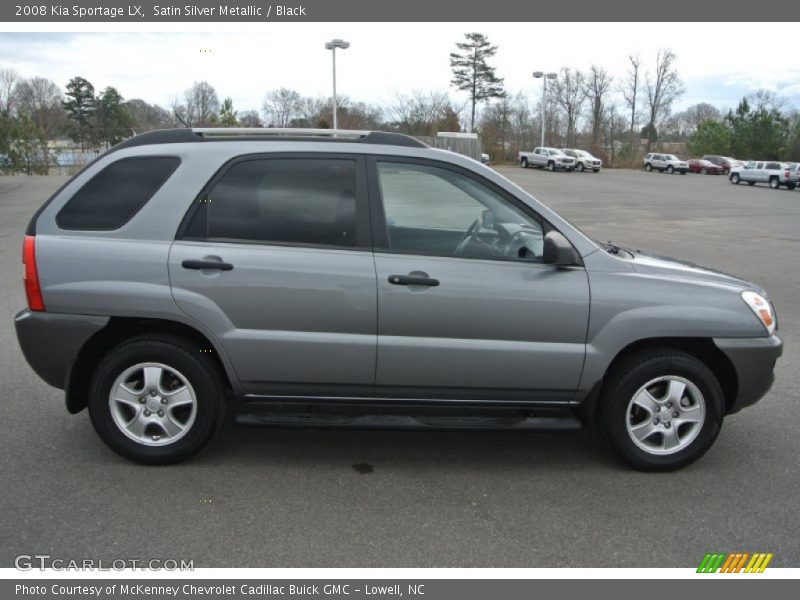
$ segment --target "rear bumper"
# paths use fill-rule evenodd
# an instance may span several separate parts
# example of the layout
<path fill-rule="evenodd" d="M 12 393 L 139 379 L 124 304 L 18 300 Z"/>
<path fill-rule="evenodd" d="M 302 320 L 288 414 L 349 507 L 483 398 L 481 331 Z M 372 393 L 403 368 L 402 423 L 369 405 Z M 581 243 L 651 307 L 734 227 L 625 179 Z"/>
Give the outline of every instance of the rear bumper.
<path fill-rule="evenodd" d="M 753 404 L 763 397 L 770 389 L 774 381 L 774 369 L 777 359 L 781 356 L 783 347 L 782 340 L 776 335 L 768 337 L 752 338 L 715 338 L 714 343 L 730 360 L 736 371 L 738 383 L 738 392 L 733 404 L 728 412 L 733 413 Z"/>
<path fill-rule="evenodd" d="M 37 312 L 23 310 L 15 316 L 15 326 L 19 344 L 27 361 L 37 375 L 50 385 L 60 389 L 66 389 L 68 382 L 68 376 L 80 350 L 88 340 L 108 323 L 108 317 Z"/>

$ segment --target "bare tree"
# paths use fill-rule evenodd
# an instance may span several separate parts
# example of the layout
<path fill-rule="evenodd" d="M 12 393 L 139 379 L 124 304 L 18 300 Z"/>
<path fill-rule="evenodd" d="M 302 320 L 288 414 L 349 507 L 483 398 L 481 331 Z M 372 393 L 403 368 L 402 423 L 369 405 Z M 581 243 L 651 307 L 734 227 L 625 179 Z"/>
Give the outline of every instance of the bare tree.
<path fill-rule="evenodd" d="M 390 106 L 388 111 L 393 127 L 405 133 L 413 135 L 434 135 L 439 131 L 456 131 L 460 130 L 458 115 L 463 108 L 453 106 L 447 93 L 443 92 L 424 92 L 417 89 L 407 93 L 397 92 L 394 101 Z"/>
<path fill-rule="evenodd" d="M 270 91 L 265 96 L 262 106 L 262 112 L 267 126 L 282 128 L 289 127 L 293 120 L 298 118 L 301 114 L 303 110 L 303 100 L 301 96 L 297 91 L 282 87 L 279 89 Z"/>
<path fill-rule="evenodd" d="M 48 79 L 40 77 L 34 77 L 19 82 L 14 89 L 14 101 L 18 112 L 23 112 L 33 120 L 37 133 L 37 138 L 44 144 L 57 134 L 62 132 L 66 123 L 66 115 L 61 103 L 61 90 L 55 83 Z"/>
<path fill-rule="evenodd" d="M 655 74 L 651 77 L 649 72 L 645 80 L 648 107 L 647 142 L 647 152 L 650 151 L 656 129 L 661 119 L 665 118 L 669 113 L 673 102 L 684 93 L 684 89 L 675 66 L 676 55 L 668 49 L 658 50 Z"/>
<path fill-rule="evenodd" d="M 585 92 L 590 104 L 590 117 L 592 137 L 592 146 L 593 150 L 597 149 L 601 139 L 602 131 L 603 119 L 606 113 L 607 96 L 611 87 L 613 79 L 602 67 L 592 65 L 585 82 Z"/>
<path fill-rule="evenodd" d="M 172 105 L 173 114 L 178 122 L 185 127 L 206 127 L 216 125 L 220 104 L 216 91 L 207 81 L 195 82 L 191 88 L 187 89 L 184 93 L 183 103 L 177 98 L 173 100 Z"/>
<path fill-rule="evenodd" d="M 12 113 L 14 102 L 14 89 L 20 78 L 18 73 L 12 69 L 0 69 L 0 114 L 8 116 Z"/>
<path fill-rule="evenodd" d="M 253 128 L 258 128 L 263 126 L 257 111 L 253 110 L 249 110 L 247 111 L 243 111 L 239 116 L 239 121 L 242 127 Z"/>
<path fill-rule="evenodd" d="M 623 82 L 621 82 L 620 91 L 630 112 L 629 141 L 632 144 L 637 121 L 637 101 L 641 84 L 640 63 L 640 59 L 638 55 L 629 55 L 628 59 L 630 63 L 630 67 Z"/>
<path fill-rule="evenodd" d="M 551 88 L 555 102 L 561 107 L 566 118 L 566 146 L 574 146 L 578 119 L 584 102 L 586 98 L 585 75 L 579 70 L 572 71 L 568 66 L 561 69 L 558 77 Z"/>
<path fill-rule="evenodd" d="M 173 123 L 170 113 L 163 108 L 157 105 L 151 105 L 141 99 L 131 99 L 125 103 L 128 112 L 133 120 L 134 131 L 138 133 L 145 131 L 157 130 L 171 127 Z"/>

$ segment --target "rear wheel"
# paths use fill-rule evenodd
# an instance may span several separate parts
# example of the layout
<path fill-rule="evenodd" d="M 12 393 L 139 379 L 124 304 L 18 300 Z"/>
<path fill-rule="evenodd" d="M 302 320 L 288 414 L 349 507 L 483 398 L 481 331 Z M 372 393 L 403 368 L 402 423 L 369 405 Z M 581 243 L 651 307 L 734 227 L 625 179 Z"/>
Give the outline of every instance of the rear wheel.
<path fill-rule="evenodd" d="M 525 156 L 521 160 L 521 167 L 524 168 L 528 168 L 529 165 L 528 160 Z"/>
<path fill-rule="evenodd" d="M 604 386 L 600 404 L 599 423 L 601 431 L 616 453 L 630 466 L 644 471 L 662 471 L 678 469 L 697 460 L 710 448 L 719 433 L 723 419 L 723 393 L 717 378 L 705 364 L 693 356 L 680 351 L 664 348 L 649 351 L 629 357 L 616 366 Z"/>
<path fill-rule="evenodd" d="M 787 184 L 787 190 L 792 190 L 796 189 L 797 185 L 798 184 L 792 183 Z"/>
<path fill-rule="evenodd" d="M 778 178 L 776 177 L 771 177 L 769 181 L 769 186 L 773 189 L 779 189 L 780 187 L 780 183 Z"/>
<path fill-rule="evenodd" d="M 755 182 L 753 181 L 749 181 L 746 183 L 750 186 L 756 185 L 755 184 Z"/>
<path fill-rule="evenodd" d="M 217 366 L 196 344 L 176 336 L 152 334 L 131 339 L 112 350 L 98 365 L 91 384 L 88 405 L 91 421 L 97 433 L 110 448 L 125 458 L 145 464 L 165 464 L 179 462 L 200 450 L 215 432 L 223 414 L 224 388 Z"/>

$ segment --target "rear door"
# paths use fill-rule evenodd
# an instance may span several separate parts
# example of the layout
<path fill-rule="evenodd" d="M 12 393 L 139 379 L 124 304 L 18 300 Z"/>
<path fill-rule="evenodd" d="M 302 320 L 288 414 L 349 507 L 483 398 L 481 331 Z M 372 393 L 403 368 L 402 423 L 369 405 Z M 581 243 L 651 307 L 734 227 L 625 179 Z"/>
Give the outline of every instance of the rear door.
<path fill-rule="evenodd" d="M 364 161 L 351 155 L 243 155 L 225 166 L 211 181 L 188 214 L 169 256 L 169 273 L 175 301 L 184 312 L 211 329 L 222 342 L 248 395 L 308 395 L 371 394 L 374 381 L 376 354 L 376 284 L 370 237 Z"/>
<path fill-rule="evenodd" d="M 369 170 L 378 290 L 378 355 L 376 377 L 376 394 L 391 397 L 568 401 L 577 387 L 583 363 L 589 311 L 589 289 L 586 271 L 581 267 L 556 268 L 542 263 L 543 235 L 549 226 L 513 197 L 473 173 L 436 161 L 371 157 Z"/>

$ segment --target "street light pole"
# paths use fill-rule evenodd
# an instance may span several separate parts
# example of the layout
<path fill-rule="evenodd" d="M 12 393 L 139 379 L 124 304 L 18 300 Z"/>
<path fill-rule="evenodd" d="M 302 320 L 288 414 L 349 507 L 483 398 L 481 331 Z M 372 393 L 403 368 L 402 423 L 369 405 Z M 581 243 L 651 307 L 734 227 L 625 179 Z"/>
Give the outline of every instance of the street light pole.
<path fill-rule="evenodd" d="M 541 109 L 541 141 L 540 146 L 544 147 L 545 139 L 545 111 L 546 89 L 546 83 L 547 79 L 555 80 L 557 77 L 557 73 L 553 72 L 545 73 L 541 71 L 536 71 L 532 73 L 534 78 L 543 78 L 542 104 Z"/>
<path fill-rule="evenodd" d="M 325 48 L 332 51 L 332 68 L 333 90 L 332 102 L 333 124 L 333 130 L 338 129 L 337 114 L 337 103 L 336 80 L 336 49 L 338 48 L 343 50 L 349 48 L 350 43 L 341 39 L 334 39 L 325 44 Z"/>

